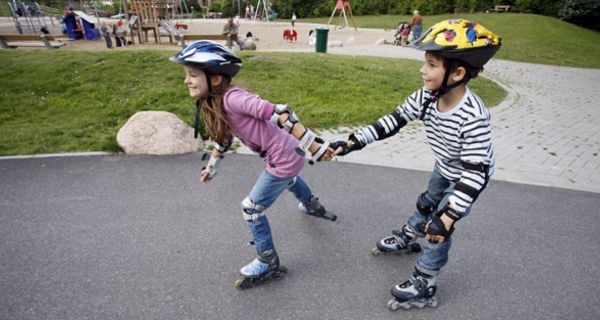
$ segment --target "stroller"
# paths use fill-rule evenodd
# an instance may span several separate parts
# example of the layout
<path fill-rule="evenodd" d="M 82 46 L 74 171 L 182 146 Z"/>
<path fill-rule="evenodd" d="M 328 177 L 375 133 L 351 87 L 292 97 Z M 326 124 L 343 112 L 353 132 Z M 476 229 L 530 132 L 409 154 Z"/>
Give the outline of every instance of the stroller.
<path fill-rule="evenodd" d="M 410 34 L 411 28 L 411 27 L 407 22 L 403 22 L 399 24 L 399 25 L 394 36 L 394 45 L 399 46 L 406 46 L 407 44 L 407 40 Z M 402 40 L 403 36 L 404 38 L 404 43 Z"/>

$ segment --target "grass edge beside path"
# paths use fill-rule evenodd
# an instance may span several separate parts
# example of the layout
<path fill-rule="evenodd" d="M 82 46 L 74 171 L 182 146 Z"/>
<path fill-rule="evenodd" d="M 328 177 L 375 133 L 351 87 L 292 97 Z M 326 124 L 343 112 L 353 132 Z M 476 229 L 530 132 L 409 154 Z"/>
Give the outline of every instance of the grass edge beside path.
<path fill-rule="evenodd" d="M 162 50 L 84 52 L 80 51 L 1 50 L 0 55 L 0 128 L 0 155 L 44 154 L 62 152 L 101 151 L 116 152 L 121 151 L 116 142 L 116 133 L 132 115 L 139 111 L 150 110 L 162 110 L 172 112 L 189 125 L 193 123 L 194 103 L 183 84 L 183 71 L 181 66 L 171 63 L 166 59 L 173 53 Z M 370 123 L 390 112 L 410 94 L 422 85 L 419 69 L 422 62 L 387 58 L 340 56 L 299 53 L 276 53 L 242 52 L 244 67 L 233 83 L 275 103 L 287 103 L 295 110 L 304 124 L 313 129 L 326 129 Z M 505 97 L 507 92 L 490 80 L 481 78 L 474 81 L 471 87 L 484 98 L 488 106 L 498 105 Z"/>

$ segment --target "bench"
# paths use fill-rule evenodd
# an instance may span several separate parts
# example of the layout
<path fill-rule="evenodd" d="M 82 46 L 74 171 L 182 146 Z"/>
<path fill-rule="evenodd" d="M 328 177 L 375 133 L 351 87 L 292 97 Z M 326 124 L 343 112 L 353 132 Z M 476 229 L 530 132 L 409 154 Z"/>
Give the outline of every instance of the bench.
<path fill-rule="evenodd" d="M 66 42 L 57 41 L 54 36 L 50 35 L 42 34 L 41 35 L 33 34 L 28 35 L 24 34 L 0 34 L 0 47 L 7 49 L 13 49 L 19 47 L 44 47 L 44 46 L 48 49 L 55 49 L 66 45 Z"/>
<path fill-rule="evenodd" d="M 495 5 L 495 7 L 494 8 L 489 10 L 489 11 L 498 12 L 508 12 L 511 6 L 509 5 Z"/>
<path fill-rule="evenodd" d="M 222 17 L 222 12 L 207 12 L 207 13 L 203 15 L 204 19 L 221 19 Z"/>
<path fill-rule="evenodd" d="M 180 41 L 182 48 L 186 48 L 186 40 L 227 40 L 228 35 L 218 34 L 209 34 L 205 35 L 191 34 L 185 34 L 181 35 L 177 35 L 175 36 L 176 40 Z"/>

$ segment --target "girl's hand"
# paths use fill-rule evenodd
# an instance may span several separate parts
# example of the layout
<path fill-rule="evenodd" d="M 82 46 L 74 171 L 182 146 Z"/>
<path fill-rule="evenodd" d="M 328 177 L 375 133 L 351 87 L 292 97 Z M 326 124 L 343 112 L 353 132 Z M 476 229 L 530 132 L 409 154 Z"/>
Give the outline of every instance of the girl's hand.
<path fill-rule="evenodd" d="M 212 166 L 208 166 L 204 168 L 203 169 L 201 173 L 200 181 L 204 183 L 208 183 L 212 178 L 210 172 L 211 174 L 212 168 L 213 170 Z"/>

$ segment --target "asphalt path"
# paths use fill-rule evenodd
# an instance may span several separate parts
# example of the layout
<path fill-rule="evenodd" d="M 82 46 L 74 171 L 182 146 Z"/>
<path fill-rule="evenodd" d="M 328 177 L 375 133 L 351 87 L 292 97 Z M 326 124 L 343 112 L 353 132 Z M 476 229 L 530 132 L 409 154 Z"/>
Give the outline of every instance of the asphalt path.
<path fill-rule="evenodd" d="M 478 201 L 470 216 L 458 224 L 449 263 L 440 276 L 439 308 L 400 310 L 392 314 L 386 307 L 390 288 L 410 275 L 417 255 L 373 257 L 369 252 L 377 240 L 402 224 L 414 208 L 415 197 L 423 191 L 430 174 L 425 172 L 334 162 L 305 167 L 301 174 L 322 202 L 340 218 L 335 222 L 298 214 L 296 199 L 285 192 L 267 212 L 281 260 L 291 271 L 283 280 L 242 292 L 232 286 L 240 267 L 254 258 L 253 248 L 245 245 L 251 238 L 240 212 L 240 204 L 262 169 L 262 162 L 253 155 L 228 155 L 217 178 L 207 186 L 198 182 L 201 154 L 179 156 L 102 156 L 0 160 L 0 319 L 454 319 L 597 319 L 600 314 L 600 195 L 594 193 L 493 181 Z"/>

